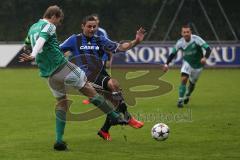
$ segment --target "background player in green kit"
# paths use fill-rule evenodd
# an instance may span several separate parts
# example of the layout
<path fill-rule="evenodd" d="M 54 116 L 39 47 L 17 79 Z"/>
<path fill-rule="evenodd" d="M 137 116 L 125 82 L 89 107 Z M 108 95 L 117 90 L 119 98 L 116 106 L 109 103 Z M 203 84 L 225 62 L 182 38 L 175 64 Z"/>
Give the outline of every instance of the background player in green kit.
<path fill-rule="evenodd" d="M 91 103 L 92 103 L 99 108 L 106 114 L 110 115 L 113 124 L 127 124 L 127 121 L 123 120 L 113 109 L 113 105 L 109 102 L 106 101 L 103 97 L 99 95 L 89 83 L 84 72 L 80 68 L 66 60 L 63 54 L 60 50 L 56 35 L 56 26 L 61 24 L 64 16 L 62 10 L 57 6 L 50 6 L 45 12 L 43 18 L 36 23 L 31 26 L 28 33 L 28 38 L 32 47 L 32 52 L 30 55 L 23 53 L 20 58 L 20 62 L 30 61 L 35 60 L 40 70 L 40 76 L 48 79 L 49 86 L 53 94 L 57 98 L 56 113 L 56 142 L 54 145 L 54 149 L 59 150 L 66 150 L 67 148 L 66 144 L 63 140 L 63 136 L 66 122 L 66 113 L 70 105 L 69 100 L 67 100 L 66 92 L 66 87 L 72 87 L 82 92 L 85 96 L 89 97 Z"/>
<path fill-rule="evenodd" d="M 186 104 L 189 102 L 189 98 L 195 87 L 195 85 L 202 71 L 203 67 L 206 63 L 206 59 L 210 56 L 211 50 L 209 46 L 203 39 L 196 35 L 192 35 L 191 29 L 189 25 L 183 25 L 181 29 L 181 32 L 182 38 L 178 40 L 176 44 L 168 58 L 166 63 L 163 68 L 165 72 L 168 70 L 168 66 L 169 64 L 176 55 L 179 50 L 182 51 L 183 57 L 183 61 L 181 71 L 181 83 L 179 87 L 179 98 L 177 104 L 178 107 L 183 107 L 183 103 Z M 189 85 L 186 93 L 186 85 L 188 81 L 189 78 Z M 205 55 L 202 49 L 206 50 Z"/>

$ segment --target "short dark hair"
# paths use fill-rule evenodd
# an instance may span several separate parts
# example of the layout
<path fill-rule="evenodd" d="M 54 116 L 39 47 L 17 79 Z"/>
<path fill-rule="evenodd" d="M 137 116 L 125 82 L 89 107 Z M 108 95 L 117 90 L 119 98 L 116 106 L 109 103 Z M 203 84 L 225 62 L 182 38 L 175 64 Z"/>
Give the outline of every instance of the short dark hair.
<path fill-rule="evenodd" d="M 61 17 L 64 18 L 64 14 L 62 10 L 59 6 L 55 5 L 51 6 L 49 6 L 45 12 L 43 16 L 43 18 L 49 18 L 49 20 L 52 16 L 56 16 L 57 18 Z"/>
<path fill-rule="evenodd" d="M 84 25 L 89 21 L 96 21 L 96 19 L 93 15 L 89 15 L 85 17 L 84 17 L 82 21 L 83 26 Z"/>
<path fill-rule="evenodd" d="M 188 22 L 187 24 L 183 24 L 181 28 L 190 28 L 188 29 L 192 30 L 191 26 Z"/>

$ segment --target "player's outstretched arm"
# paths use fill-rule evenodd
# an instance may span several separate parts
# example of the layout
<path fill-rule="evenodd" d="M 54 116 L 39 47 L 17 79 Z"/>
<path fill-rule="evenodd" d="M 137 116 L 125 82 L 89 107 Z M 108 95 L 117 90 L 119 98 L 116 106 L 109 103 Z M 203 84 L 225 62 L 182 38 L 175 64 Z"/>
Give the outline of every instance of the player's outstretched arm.
<path fill-rule="evenodd" d="M 146 33 L 145 29 L 141 27 L 137 32 L 136 35 L 135 39 L 129 42 L 125 42 L 119 45 L 117 50 L 120 51 L 126 51 L 134 47 L 143 41 L 144 38 Z"/>

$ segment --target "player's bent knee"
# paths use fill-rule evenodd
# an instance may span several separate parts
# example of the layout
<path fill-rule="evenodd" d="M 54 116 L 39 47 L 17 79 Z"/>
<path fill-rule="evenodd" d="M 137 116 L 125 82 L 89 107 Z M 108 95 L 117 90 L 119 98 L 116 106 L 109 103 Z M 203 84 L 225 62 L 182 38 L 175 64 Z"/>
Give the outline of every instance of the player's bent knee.
<path fill-rule="evenodd" d="M 61 110 L 65 112 L 67 112 L 72 102 L 71 100 L 66 99 L 62 99 L 61 101 L 60 99 L 56 105 L 56 110 Z"/>
<path fill-rule="evenodd" d="M 79 91 L 89 98 L 93 98 L 97 93 L 96 91 L 89 82 L 86 82 L 86 83 Z"/>
<path fill-rule="evenodd" d="M 181 78 L 182 84 L 186 84 L 188 80 L 188 76 L 186 76 L 182 75 Z"/>
<path fill-rule="evenodd" d="M 187 84 L 188 79 L 182 79 L 182 84 Z"/>
<path fill-rule="evenodd" d="M 56 97 L 56 98 L 58 102 L 62 100 L 67 99 L 67 96 L 65 94 L 64 96 Z"/>
<path fill-rule="evenodd" d="M 116 79 L 112 79 L 112 77 L 108 82 L 108 86 L 111 90 L 112 91 L 118 91 L 120 89 L 120 85 L 118 81 Z"/>

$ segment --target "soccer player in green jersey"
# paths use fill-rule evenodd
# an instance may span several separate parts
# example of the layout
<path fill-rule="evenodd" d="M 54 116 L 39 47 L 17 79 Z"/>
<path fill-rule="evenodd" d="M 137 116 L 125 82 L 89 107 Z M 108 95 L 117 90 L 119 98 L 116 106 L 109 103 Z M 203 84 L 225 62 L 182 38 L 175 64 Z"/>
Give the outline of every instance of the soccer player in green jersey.
<path fill-rule="evenodd" d="M 192 93 L 195 87 L 195 85 L 202 71 L 203 67 L 206 63 L 206 59 L 210 56 L 211 50 L 209 46 L 203 39 L 196 35 L 193 35 L 191 29 L 189 25 L 183 25 L 181 31 L 182 38 L 178 40 L 176 44 L 168 58 L 167 61 L 163 67 L 163 69 L 165 72 L 168 70 L 169 64 L 177 54 L 178 51 L 181 51 L 183 55 L 183 62 L 181 70 L 181 83 L 179 87 L 179 98 L 177 104 L 178 107 L 183 107 L 183 104 L 187 104 Z M 189 84 L 188 89 L 186 89 L 186 85 L 188 81 L 189 79 Z M 203 49 L 205 50 L 205 54 L 204 55 Z"/>
<path fill-rule="evenodd" d="M 32 47 L 32 52 L 30 55 L 23 53 L 20 58 L 20 62 L 32 61 L 35 60 L 40 70 L 40 76 L 48 79 L 48 82 L 50 89 L 57 100 L 56 110 L 56 142 L 54 145 L 54 150 L 66 150 L 67 148 L 66 144 L 63 140 L 64 129 L 66 122 L 66 114 L 68 110 L 70 105 L 69 100 L 67 100 L 66 91 L 66 87 L 72 87 L 78 90 L 90 99 L 90 102 L 99 108 L 105 113 L 109 115 L 113 124 L 127 124 L 126 120 L 122 119 L 118 113 L 114 111 L 113 106 L 110 102 L 106 102 L 106 100 L 100 95 L 94 89 L 87 80 L 85 73 L 80 68 L 66 60 L 63 53 L 60 50 L 56 35 L 56 26 L 60 25 L 62 20 L 64 16 L 62 10 L 57 6 L 51 6 L 47 8 L 44 14 L 43 19 L 41 19 L 36 23 L 31 26 L 28 32 L 27 40 L 28 38 Z"/>

